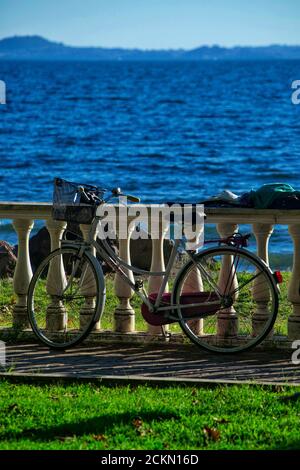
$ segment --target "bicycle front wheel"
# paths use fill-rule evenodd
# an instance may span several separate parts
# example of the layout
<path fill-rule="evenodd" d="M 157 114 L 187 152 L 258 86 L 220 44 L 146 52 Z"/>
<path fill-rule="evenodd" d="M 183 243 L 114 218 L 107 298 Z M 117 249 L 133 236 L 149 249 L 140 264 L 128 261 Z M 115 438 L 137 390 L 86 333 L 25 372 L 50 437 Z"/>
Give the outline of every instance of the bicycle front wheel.
<path fill-rule="evenodd" d="M 34 275 L 30 284 L 28 294 L 28 313 L 31 326 L 38 339 L 44 344 L 51 348 L 58 349 L 64 349 L 74 346 L 84 340 L 99 319 L 101 315 L 105 298 L 105 291 L 102 271 L 90 255 L 86 252 L 79 256 L 79 248 L 65 247 L 52 252 L 40 265 Z"/>
<path fill-rule="evenodd" d="M 220 353 L 236 353 L 250 349 L 262 341 L 270 332 L 275 321 L 278 309 L 278 292 L 276 283 L 270 268 L 256 256 L 243 249 L 227 247 L 221 247 L 205 250 L 197 255 L 183 267 L 175 282 L 173 293 L 173 301 L 180 325 L 184 332 L 196 345 L 210 351 Z"/>

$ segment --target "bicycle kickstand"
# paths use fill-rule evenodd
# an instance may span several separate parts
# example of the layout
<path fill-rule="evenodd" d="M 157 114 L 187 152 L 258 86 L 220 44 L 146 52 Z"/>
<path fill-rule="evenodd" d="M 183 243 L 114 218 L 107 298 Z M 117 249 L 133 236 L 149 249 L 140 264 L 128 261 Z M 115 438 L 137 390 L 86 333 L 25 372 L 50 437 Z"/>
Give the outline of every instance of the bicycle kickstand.
<path fill-rule="evenodd" d="M 161 325 L 161 328 L 162 334 L 166 339 L 170 339 L 171 335 L 171 332 L 167 332 L 165 328 L 165 325 Z"/>

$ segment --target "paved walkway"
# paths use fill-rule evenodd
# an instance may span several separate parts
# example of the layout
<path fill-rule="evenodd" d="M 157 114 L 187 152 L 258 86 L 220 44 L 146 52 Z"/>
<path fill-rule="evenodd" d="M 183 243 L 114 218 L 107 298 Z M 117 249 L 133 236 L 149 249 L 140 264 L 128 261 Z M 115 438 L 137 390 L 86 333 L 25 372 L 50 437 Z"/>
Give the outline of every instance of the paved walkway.
<path fill-rule="evenodd" d="M 300 365 L 294 365 L 291 361 L 291 351 L 277 350 L 264 352 L 257 350 L 235 356 L 222 356 L 209 354 L 192 346 L 154 345 L 143 346 L 139 345 L 115 344 L 110 343 L 92 347 L 78 347 L 66 352 L 52 352 L 41 346 L 34 344 L 25 344 L 8 346 L 6 354 L 7 361 L 6 372 L 16 376 L 20 375 L 47 377 L 83 378 L 92 379 L 97 378 L 107 380 L 121 379 L 152 380 L 181 379 L 187 381 L 219 382 L 244 381 L 256 381 L 262 383 L 287 383 L 300 384 Z"/>

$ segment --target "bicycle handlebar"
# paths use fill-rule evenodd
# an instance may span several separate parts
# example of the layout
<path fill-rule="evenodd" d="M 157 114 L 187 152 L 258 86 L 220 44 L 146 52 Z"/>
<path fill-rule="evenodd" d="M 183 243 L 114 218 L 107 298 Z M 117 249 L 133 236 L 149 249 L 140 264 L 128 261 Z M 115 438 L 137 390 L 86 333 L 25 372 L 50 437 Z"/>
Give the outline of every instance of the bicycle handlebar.
<path fill-rule="evenodd" d="M 112 188 L 112 192 L 111 190 L 113 196 L 116 197 L 124 196 L 125 197 L 131 202 L 138 203 L 140 202 L 140 198 L 136 196 L 128 194 L 124 194 L 121 190 L 122 189 L 118 187 L 113 189 Z"/>
<path fill-rule="evenodd" d="M 138 203 L 140 202 L 140 198 L 136 196 L 130 195 L 128 195 L 130 194 L 126 195 L 128 200 L 131 202 Z"/>
<path fill-rule="evenodd" d="M 78 186 L 78 191 L 81 195 L 85 201 L 85 202 L 89 204 L 94 203 L 101 202 L 100 198 L 97 195 L 85 190 L 86 189 L 82 186 Z M 140 198 L 136 196 L 128 194 L 124 194 L 121 190 L 121 188 L 117 187 L 118 188 L 113 188 L 111 191 L 113 197 L 118 197 L 122 196 L 127 198 L 127 200 L 134 203 L 138 203 L 140 202 Z"/>

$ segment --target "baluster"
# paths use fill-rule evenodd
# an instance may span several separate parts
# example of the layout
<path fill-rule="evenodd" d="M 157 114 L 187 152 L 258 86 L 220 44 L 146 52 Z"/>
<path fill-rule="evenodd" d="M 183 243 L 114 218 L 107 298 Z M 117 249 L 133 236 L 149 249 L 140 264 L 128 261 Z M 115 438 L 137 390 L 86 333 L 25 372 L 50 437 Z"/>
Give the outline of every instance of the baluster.
<path fill-rule="evenodd" d="M 198 268 L 195 266 L 191 271 L 188 276 L 183 286 L 183 293 L 188 292 L 192 293 L 193 292 L 199 292 L 203 291 L 203 283 L 202 279 L 201 274 Z M 199 319 L 201 320 L 191 320 L 190 319 L 189 324 L 192 330 L 195 334 L 199 335 L 203 334 L 203 319 Z"/>
<path fill-rule="evenodd" d="M 288 295 L 288 300 L 292 303 L 293 311 L 288 320 L 288 338 L 291 340 L 295 340 L 300 338 L 300 224 L 290 224 L 289 227 L 289 232 L 293 239 L 294 246 L 293 261 L 293 267 L 292 276 L 289 284 Z"/>
<path fill-rule="evenodd" d="M 253 298 L 256 303 L 256 310 L 254 313 L 252 323 L 253 335 L 257 336 L 265 325 L 267 320 L 269 317 L 269 313 L 268 304 L 270 300 L 270 294 L 267 282 L 260 276 L 253 281 Z M 253 225 L 253 231 L 256 239 L 257 247 L 257 255 L 269 265 L 268 246 L 270 237 L 273 231 L 273 226 L 269 224 L 255 223 Z M 268 336 L 270 338 L 273 334 L 273 329 Z M 264 283 L 266 287 L 264 290 Z"/>
<path fill-rule="evenodd" d="M 67 318 L 65 309 L 61 301 L 56 299 L 57 294 L 61 293 L 66 285 L 66 280 L 64 267 L 62 258 L 58 259 L 56 258 L 51 261 L 47 277 L 47 292 L 51 297 L 51 303 L 47 306 L 46 323 L 46 329 L 51 332 L 61 331 L 65 329 L 67 322 Z M 60 240 L 66 227 L 66 223 L 53 220 L 54 219 L 49 219 L 45 222 L 50 235 L 51 245 L 51 251 L 52 251 L 60 247 Z"/>
<path fill-rule="evenodd" d="M 18 252 L 16 268 L 15 269 L 13 281 L 14 291 L 17 297 L 17 301 L 13 311 L 13 326 L 17 328 L 27 328 L 29 325 L 27 314 L 27 292 L 32 276 L 32 272 L 29 251 L 29 236 L 34 224 L 33 220 L 29 219 L 15 219 L 13 222 L 13 226 L 18 236 Z"/>
<path fill-rule="evenodd" d="M 225 338 L 232 339 L 237 336 L 238 330 L 238 318 L 235 310 L 233 306 L 231 306 L 219 312 L 218 316 L 217 335 L 220 339 Z M 226 286 L 231 285 L 233 291 L 238 287 L 236 275 L 232 271 L 233 259 L 231 255 L 224 255 L 223 259 L 218 282 L 219 288 L 221 292 L 225 292 Z M 227 237 L 233 234 L 237 229 L 237 225 L 232 223 L 219 223 L 217 226 L 217 230 L 221 237 Z"/>
<path fill-rule="evenodd" d="M 192 293 L 203 292 L 203 283 L 201 274 L 199 268 L 195 265 L 190 272 L 183 286 L 183 293 L 188 292 Z M 198 320 L 197 319 L 189 321 L 189 325 L 194 333 L 197 335 L 204 335 L 203 325 L 204 326 L 203 318 Z M 199 240 L 202 234 L 198 233 L 192 241 L 197 245 L 199 244 Z"/>
<path fill-rule="evenodd" d="M 85 305 L 81 308 L 80 313 L 80 327 L 83 329 L 90 320 L 90 316 L 94 314 L 95 310 L 95 306 L 97 290 L 94 279 L 94 275 L 89 267 L 88 270 L 84 273 L 84 277 L 82 281 L 81 293 L 85 296 Z M 85 241 L 88 241 L 91 227 L 90 225 L 82 224 L 81 223 L 80 227 Z M 96 330 L 100 330 L 100 319 L 96 324 L 94 328 Z M 96 257 L 96 249 L 92 246 L 91 253 Z M 96 240 L 97 234 L 96 231 L 93 235 L 93 239 Z"/>
<path fill-rule="evenodd" d="M 114 313 L 115 329 L 116 332 L 125 333 L 133 332 L 135 329 L 135 313 L 130 303 L 130 300 L 133 295 L 133 291 L 127 283 L 123 281 L 120 275 L 116 272 L 114 285 L 115 293 L 119 300 L 119 304 Z M 134 228 L 134 224 L 129 224 L 128 229 L 128 235 L 127 239 L 119 239 L 119 255 L 122 260 L 128 264 L 131 264 L 130 253 L 130 238 Z M 132 271 L 122 266 L 122 270 L 126 273 L 130 280 L 134 283 L 134 277 Z"/>
<path fill-rule="evenodd" d="M 164 238 L 168 228 L 168 225 L 160 220 L 158 227 L 158 233 L 154 233 L 151 228 L 152 246 L 152 254 L 150 271 L 159 272 L 165 271 L 164 252 Z M 154 293 L 158 293 L 161 286 L 163 280 L 163 276 L 149 276 L 148 290 L 149 294 Z M 162 334 L 161 326 L 148 325 L 148 333 L 152 335 Z M 168 282 L 165 288 L 165 292 L 169 292 Z M 166 324 L 164 327 L 165 331 L 169 330 Z"/>

